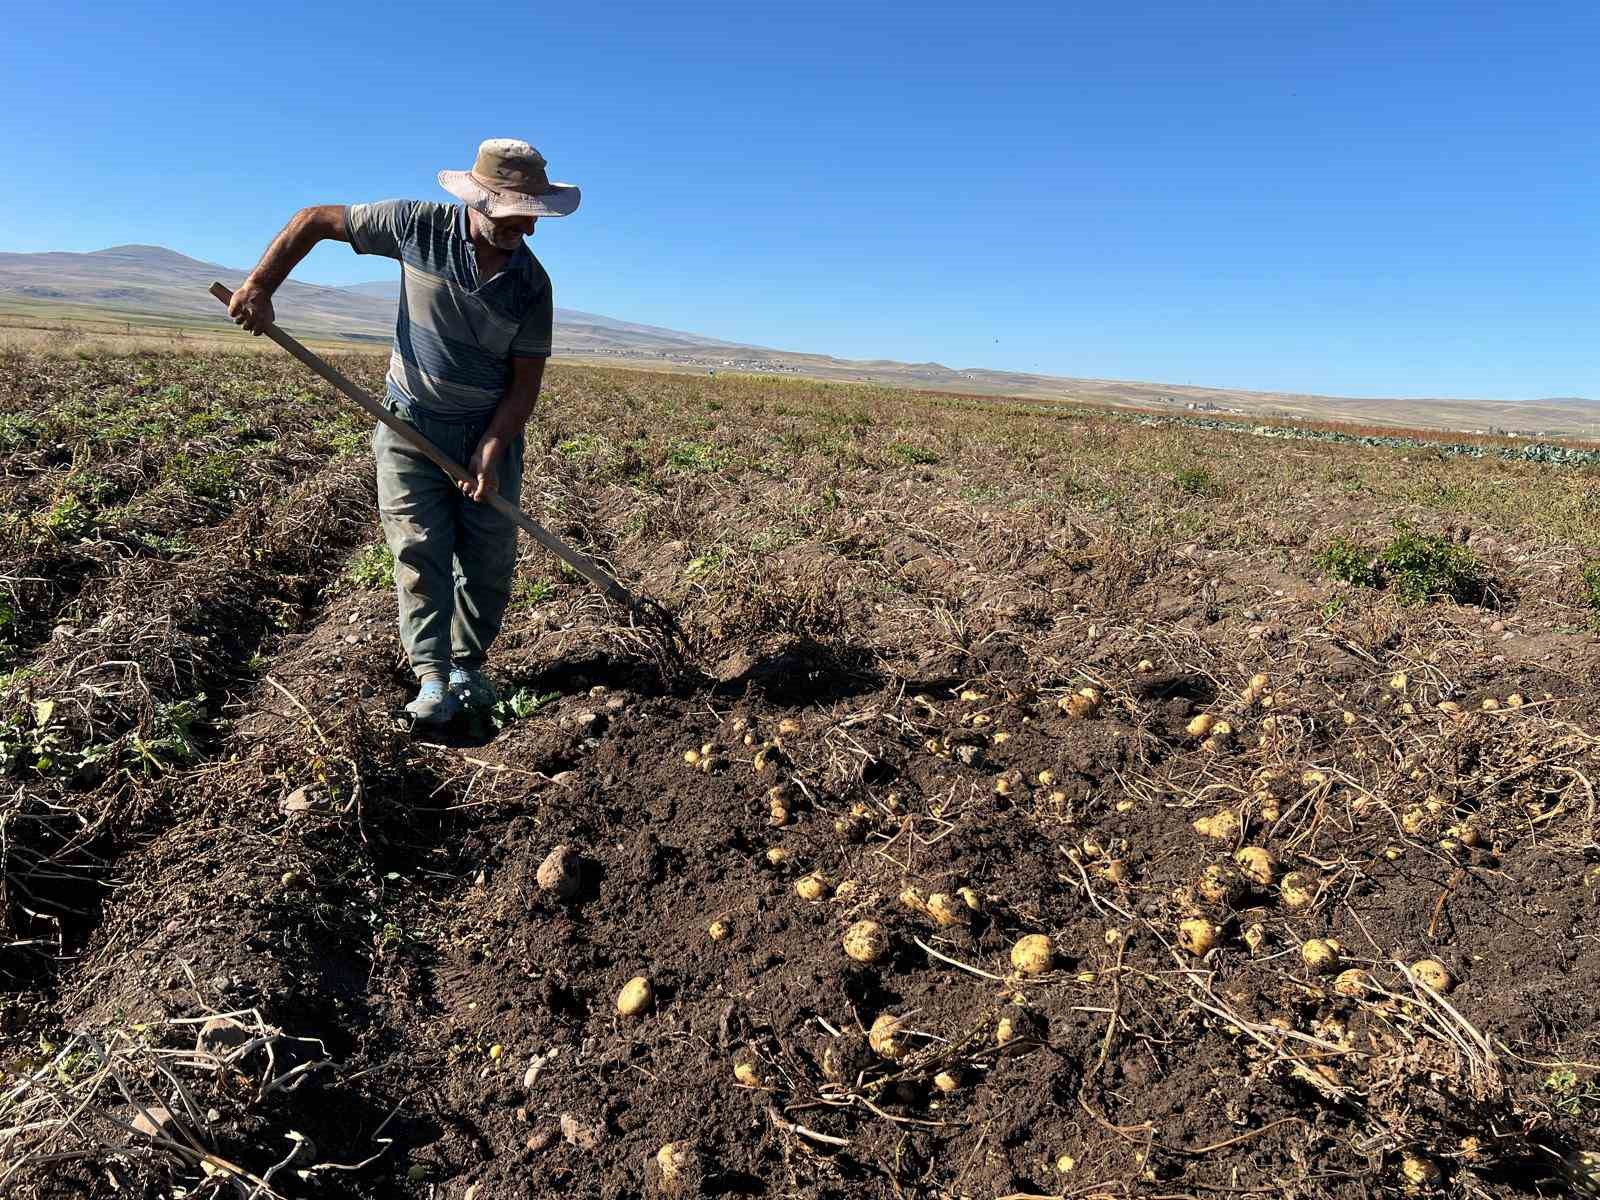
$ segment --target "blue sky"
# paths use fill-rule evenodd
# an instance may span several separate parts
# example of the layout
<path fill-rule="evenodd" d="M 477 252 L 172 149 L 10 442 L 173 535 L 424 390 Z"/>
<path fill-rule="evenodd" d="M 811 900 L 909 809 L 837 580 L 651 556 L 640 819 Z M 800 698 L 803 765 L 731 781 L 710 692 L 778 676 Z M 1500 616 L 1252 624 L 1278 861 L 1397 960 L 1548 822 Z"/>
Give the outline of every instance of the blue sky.
<path fill-rule="evenodd" d="M 554 277 L 558 305 L 787 349 L 1076 375 L 1360 395 L 1599 396 L 1600 5 L 1454 2 L 922 4 L 412 4 L 230 6 L 68 2 L 11 8 L 0 63 L 0 250 L 91 249 L 124 242 L 150 242 L 245 267 L 301 204 L 437 195 L 436 170 L 468 164 L 482 136 L 524 136 L 543 150 L 556 178 L 581 183 L 585 199 L 574 218 L 542 223 L 532 244 Z M 300 268 L 308 281 L 349 282 L 386 277 L 391 264 L 325 246 Z"/>

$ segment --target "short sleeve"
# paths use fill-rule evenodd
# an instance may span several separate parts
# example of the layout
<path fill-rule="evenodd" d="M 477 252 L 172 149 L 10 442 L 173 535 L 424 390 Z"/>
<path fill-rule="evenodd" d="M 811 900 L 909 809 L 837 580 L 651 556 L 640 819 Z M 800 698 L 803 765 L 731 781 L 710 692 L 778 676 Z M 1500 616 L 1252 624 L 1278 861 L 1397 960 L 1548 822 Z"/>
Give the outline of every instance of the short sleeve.
<path fill-rule="evenodd" d="M 541 280 L 541 286 L 521 324 L 510 348 L 511 357 L 549 357 L 552 351 L 553 329 L 553 291 L 547 276 Z"/>
<path fill-rule="evenodd" d="M 346 231 L 353 249 L 357 254 L 372 254 L 397 259 L 401 258 L 404 248 L 415 235 L 418 202 L 403 200 L 387 200 L 378 202 L 352 205 L 346 208 Z"/>

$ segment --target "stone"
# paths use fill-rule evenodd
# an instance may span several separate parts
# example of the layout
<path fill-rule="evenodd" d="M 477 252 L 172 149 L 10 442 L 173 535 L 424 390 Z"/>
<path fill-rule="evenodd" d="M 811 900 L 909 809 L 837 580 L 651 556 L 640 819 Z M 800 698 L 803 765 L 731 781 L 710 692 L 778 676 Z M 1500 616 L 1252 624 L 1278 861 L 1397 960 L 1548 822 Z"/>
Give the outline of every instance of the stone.
<path fill-rule="evenodd" d="M 569 1113 L 562 1113 L 559 1120 L 562 1136 L 568 1143 L 582 1150 L 594 1151 L 605 1137 L 605 1128 L 603 1123 L 586 1124 Z"/>
<path fill-rule="evenodd" d="M 557 845 L 537 868 L 536 879 L 541 890 L 553 894 L 562 899 L 569 899 L 576 895 L 581 886 L 582 864 L 581 856 L 567 845 Z"/>
<path fill-rule="evenodd" d="M 286 815 L 292 816 L 310 811 L 314 808 L 314 804 L 309 795 L 306 787 L 302 786 L 291 791 L 283 800 L 280 805 L 280 810 Z"/>
<path fill-rule="evenodd" d="M 240 1047 L 250 1042 L 255 1035 L 238 1021 L 228 1017 L 218 1016 L 209 1019 L 201 1026 L 196 1036 L 195 1049 L 196 1056 L 213 1056 L 226 1058 Z"/>
<path fill-rule="evenodd" d="M 134 1132 L 146 1137 L 163 1137 L 169 1135 L 176 1120 L 174 1114 L 164 1106 L 148 1106 L 142 1109 L 137 1108 L 130 1110 L 130 1124 Z"/>

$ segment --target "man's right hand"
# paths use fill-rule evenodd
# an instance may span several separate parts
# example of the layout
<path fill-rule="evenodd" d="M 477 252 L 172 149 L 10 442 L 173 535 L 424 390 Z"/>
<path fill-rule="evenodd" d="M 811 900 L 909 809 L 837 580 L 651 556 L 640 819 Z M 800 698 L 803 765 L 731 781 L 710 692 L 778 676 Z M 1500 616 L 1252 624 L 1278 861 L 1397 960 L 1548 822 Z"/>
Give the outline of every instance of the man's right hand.
<path fill-rule="evenodd" d="M 247 281 L 233 293 L 228 309 L 230 317 L 239 325 L 256 336 L 260 336 L 276 320 L 270 290 L 258 284 Z"/>

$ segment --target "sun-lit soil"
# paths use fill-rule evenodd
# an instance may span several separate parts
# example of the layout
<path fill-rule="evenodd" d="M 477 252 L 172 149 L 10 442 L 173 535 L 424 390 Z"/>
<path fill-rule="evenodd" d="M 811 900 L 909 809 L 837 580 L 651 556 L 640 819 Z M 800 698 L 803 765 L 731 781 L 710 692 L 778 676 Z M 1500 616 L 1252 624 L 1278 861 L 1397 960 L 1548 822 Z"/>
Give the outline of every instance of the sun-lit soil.
<path fill-rule="evenodd" d="M 1266 439 L 1091 409 L 773 380 L 554 368 L 528 441 L 524 505 L 678 617 L 679 644 L 614 610 L 529 543 L 494 666 L 503 700 L 492 721 L 417 739 L 395 718 L 407 696 L 361 421 L 292 361 L 263 355 L 48 355 L 0 354 L 0 1195 L 12 1196 L 805 1197 L 1540 1196 L 1585 1188 L 1600 1138 L 1600 863 L 1594 778 L 1600 771 L 1600 469 L 1460 458 L 1420 443 L 1396 449 Z M 343 362 L 368 387 L 381 387 L 381 358 Z M 642 1008 L 618 1009 L 635 978 L 650 981 Z"/>

